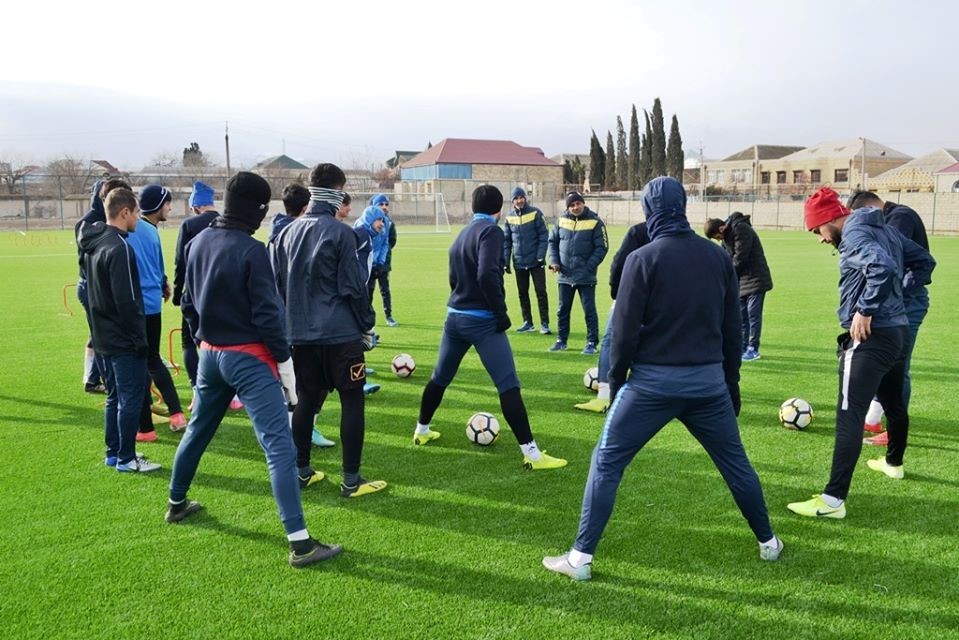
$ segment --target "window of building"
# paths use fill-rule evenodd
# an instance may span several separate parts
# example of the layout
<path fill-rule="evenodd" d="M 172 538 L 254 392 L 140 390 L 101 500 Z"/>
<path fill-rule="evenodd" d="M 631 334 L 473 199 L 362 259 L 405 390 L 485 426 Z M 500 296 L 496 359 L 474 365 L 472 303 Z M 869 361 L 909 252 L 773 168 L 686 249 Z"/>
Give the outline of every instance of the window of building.
<path fill-rule="evenodd" d="M 810 170 L 810 180 L 813 184 L 817 184 L 821 182 L 821 170 Z"/>
<path fill-rule="evenodd" d="M 761 183 L 764 184 L 770 184 L 770 172 L 766 171 L 765 172 L 761 172 Z"/>
<path fill-rule="evenodd" d="M 802 170 L 793 170 L 793 184 L 800 184 L 805 182 L 805 172 Z"/>
<path fill-rule="evenodd" d="M 785 184 L 786 182 L 786 172 L 784 171 L 777 171 L 776 174 L 776 183 L 779 184 Z"/>
<path fill-rule="evenodd" d="M 834 176 L 834 182 L 840 183 L 841 182 L 848 182 L 848 177 L 849 169 L 836 169 Z"/>

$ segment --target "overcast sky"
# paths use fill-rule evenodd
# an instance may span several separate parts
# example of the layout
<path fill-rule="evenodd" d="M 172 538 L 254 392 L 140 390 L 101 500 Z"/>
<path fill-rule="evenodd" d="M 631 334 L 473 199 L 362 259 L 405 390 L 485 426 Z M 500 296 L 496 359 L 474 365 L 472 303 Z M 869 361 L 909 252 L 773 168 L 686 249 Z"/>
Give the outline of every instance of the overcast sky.
<path fill-rule="evenodd" d="M 628 129 L 630 106 L 649 107 L 658 95 L 668 118 L 677 113 L 687 154 L 697 153 L 701 140 L 707 158 L 722 157 L 755 143 L 809 145 L 822 140 L 865 136 L 916 156 L 942 146 L 959 147 L 959 85 L 955 49 L 959 4 L 956 0 L 806 2 L 638 1 L 592 0 L 587 2 L 371 0 L 256 3 L 256 12 L 234 2 L 169 0 L 164 3 L 129 3 L 124 6 L 56 3 L 54 20 L 49 2 L 16 2 L 3 10 L 3 49 L 9 53 L 0 70 L 0 156 L 45 161 L 63 153 L 106 160 L 133 171 L 163 152 L 179 152 L 193 140 L 222 162 L 224 122 L 229 121 L 233 164 L 248 164 L 283 151 L 304 162 L 335 161 L 351 167 L 379 164 L 397 149 L 419 149 L 448 137 L 508 139 L 553 153 L 586 152 L 591 128 L 604 139 L 619 113 Z"/>

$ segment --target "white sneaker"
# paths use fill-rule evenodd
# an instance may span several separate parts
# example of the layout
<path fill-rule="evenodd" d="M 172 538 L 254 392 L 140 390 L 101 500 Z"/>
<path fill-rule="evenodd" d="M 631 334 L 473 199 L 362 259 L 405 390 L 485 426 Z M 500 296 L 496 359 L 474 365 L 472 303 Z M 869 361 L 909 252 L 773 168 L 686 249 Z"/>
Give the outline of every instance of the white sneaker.
<path fill-rule="evenodd" d="M 542 563 L 544 567 L 551 571 L 565 575 L 576 581 L 587 581 L 591 579 L 591 563 L 586 564 L 579 567 L 574 567 L 569 563 L 568 553 L 560 556 L 544 557 Z"/>
<path fill-rule="evenodd" d="M 144 473 L 156 471 L 160 469 L 161 465 L 149 461 L 138 454 L 135 458 L 126 463 L 119 463 L 115 466 L 118 472 L 125 472 Z"/>
<path fill-rule="evenodd" d="M 779 538 L 774 536 L 773 541 L 769 544 L 760 543 L 760 558 L 765 561 L 777 561 L 784 547 L 783 542 Z"/>

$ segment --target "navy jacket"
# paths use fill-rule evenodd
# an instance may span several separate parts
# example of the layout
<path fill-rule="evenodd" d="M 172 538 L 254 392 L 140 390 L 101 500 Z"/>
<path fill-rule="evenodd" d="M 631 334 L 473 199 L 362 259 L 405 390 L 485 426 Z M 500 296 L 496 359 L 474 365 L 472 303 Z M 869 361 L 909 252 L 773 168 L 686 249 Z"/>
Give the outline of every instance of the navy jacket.
<path fill-rule="evenodd" d="M 630 227 L 627 232 L 618 251 L 614 256 L 610 268 L 610 283 L 611 299 L 616 299 L 626 259 L 633 251 L 649 243 L 650 239 L 648 234 L 646 222 L 641 222 Z"/>
<path fill-rule="evenodd" d="M 186 267 L 184 255 L 186 245 L 203 230 L 210 226 L 219 213 L 213 211 L 209 211 L 187 218 L 181 223 L 176 245 L 174 263 L 174 282 L 172 296 L 172 303 L 179 307 L 182 296 L 185 282 L 185 273 Z"/>
<path fill-rule="evenodd" d="M 277 288 L 286 305 L 289 339 L 292 345 L 313 344 L 340 344 L 357 340 L 374 326 L 375 318 L 366 284 L 366 274 L 357 257 L 357 236 L 352 228 L 336 219 L 331 204 L 311 201 L 310 210 L 283 229 L 274 243 L 272 259 Z"/>
<path fill-rule="evenodd" d="M 768 291 L 773 288 L 771 275 L 760 239 L 752 227 L 750 217 L 735 211 L 725 222 L 726 226 L 723 244 L 730 255 L 739 280 L 740 297 L 744 297 Z"/>
<path fill-rule="evenodd" d="M 612 388 L 621 388 L 633 363 L 685 367 L 722 363 L 726 384 L 738 385 L 741 360 L 741 334 L 738 280 L 730 258 L 722 247 L 692 232 L 685 217 L 685 194 L 676 181 L 674 191 L 656 191 L 662 184 L 655 181 L 647 186 L 644 203 L 651 242 L 629 254 L 625 262 L 612 321 L 609 381 Z"/>
<path fill-rule="evenodd" d="M 883 213 L 886 224 L 898 230 L 904 236 L 928 251 L 929 245 L 925 227 L 921 217 L 912 208 L 887 201 L 883 209 Z M 930 307 L 927 286 L 921 285 L 904 289 L 903 295 L 906 314 L 912 327 L 919 327 Z M 910 277 L 907 270 L 905 277 Z"/>
<path fill-rule="evenodd" d="M 598 215 L 585 207 L 580 217 L 572 216 L 568 210 L 558 219 L 549 237 L 550 265 L 560 265 L 558 282 L 562 284 L 575 285 L 595 285 L 597 281 L 597 269 L 608 252 L 608 241 L 605 225 Z"/>
<path fill-rule="evenodd" d="M 449 250 L 449 281 L 451 292 L 447 306 L 460 310 L 491 311 L 499 323 L 507 320 L 507 309 L 503 276 L 505 261 L 503 252 L 504 232 L 498 225 L 488 219 L 476 219 L 459 233 Z"/>
<path fill-rule="evenodd" d="M 131 354 L 146 357 L 148 348 L 143 301 L 135 253 L 126 240 L 127 234 L 101 221 L 79 226 L 78 243 L 82 258 L 83 272 L 87 277 L 88 297 L 87 311 L 95 352 L 109 356 Z"/>
<path fill-rule="evenodd" d="M 856 312 L 872 317 L 871 328 L 908 326 L 902 291 L 929 284 L 936 263 L 928 252 L 884 222 L 882 211 L 875 208 L 863 208 L 853 212 L 844 224 L 838 249 L 840 254 L 840 278 L 839 282 L 840 302 L 838 314 L 841 326 L 848 329 Z M 911 277 L 904 277 L 907 272 L 911 272 Z"/>
<path fill-rule="evenodd" d="M 504 231 L 505 235 L 504 252 L 505 264 L 509 265 L 511 257 L 513 265 L 516 269 L 531 269 L 544 265 L 548 243 L 549 233 L 542 211 L 537 208 L 526 205 L 522 210 L 511 209 L 505 219 Z"/>
<path fill-rule="evenodd" d="M 390 216 L 384 213 L 386 223 L 385 227 L 388 244 L 385 261 L 378 268 L 380 272 L 387 272 L 391 271 L 392 250 L 395 246 L 397 242 L 397 238 L 396 225 Z"/>
<path fill-rule="evenodd" d="M 226 346 L 260 343 L 265 345 L 278 363 L 290 359 L 290 349 L 287 341 L 283 304 L 275 288 L 267 250 L 264 244 L 242 230 L 211 227 L 200 232 L 185 248 L 186 275 L 181 307 L 195 342 L 205 341 L 213 346 Z"/>
<path fill-rule="evenodd" d="M 74 230 L 74 237 L 77 243 L 79 271 L 79 278 L 81 281 L 86 279 L 84 260 L 84 253 L 80 247 L 80 235 L 82 227 L 98 222 L 106 224 L 106 218 L 104 206 L 98 194 L 103 181 L 99 180 L 93 185 L 90 202 L 90 209 L 76 224 Z"/>
<path fill-rule="evenodd" d="M 272 218 L 268 240 L 268 244 L 274 243 L 282 230 L 296 219 L 295 218 L 284 213 L 278 213 Z"/>

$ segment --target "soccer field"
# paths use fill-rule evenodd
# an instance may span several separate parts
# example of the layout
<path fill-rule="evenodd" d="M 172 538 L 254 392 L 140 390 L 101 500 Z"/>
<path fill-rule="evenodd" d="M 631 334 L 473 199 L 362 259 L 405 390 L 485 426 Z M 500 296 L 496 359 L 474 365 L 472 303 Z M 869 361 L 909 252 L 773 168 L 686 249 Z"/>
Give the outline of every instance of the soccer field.
<path fill-rule="evenodd" d="M 762 359 L 742 366 L 742 439 L 763 484 L 774 528 L 787 545 L 779 563 L 760 562 L 756 542 L 707 455 L 679 423 L 671 424 L 641 452 L 626 473 L 612 521 L 596 555 L 592 583 L 576 583 L 542 569 L 540 558 L 567 550 L 575 534 L 590 455 L 604 418 L 571 409 L 590 397 L 581 377 L 596 359 L 578 354 L 586 338 L 582 311 L 574 307 L 569 352 L 547 353 L 555 336 L 510 333 L 535 436 L 541 447 L 570 461 L 562 471 L 527 472 L 507 425 L 496 445 L 484 449 L 466 442 L 465 421 L 476 410 L 500 414 L 496 393 L 474 352 L 467 356 L 432 425 L 444 436 L 425 448 L 411 445 L 420 394 L 434 364 L 448 293 L 446 251 L 454 235 L 406 234 L 400 226 L 391 280 L 397 328 L 379 327 L 382 343 L 367 359 L 383 389 L 368 399 L 364 477 L 389 481 L 388 491 L 348 502 L 338 496 L 341 448 L 314 450 L 313 464 L 333 478 L 302 493 L 311 535 L 346 547 L 341 556 L 303 571 L 291 570 L 263 456 L 244 412 L 228 414 L 201 465 L 190 495 L 206 509 L 180 526 L 163 522 L 171 463 L 180 436 L 159 425 L 159 440 L 137 448 L 164 467 L 154 474 L 123 475 L 103 466 L 102 399 L 81 389 L 82 357 L 87 328 L 73 289 L 67 289 L 68 312 L 61 299 L 63 285 L 76 282 L 76 254 L 71 232 L 0 233 L 0 477 L 0 636 L 7 638 L 296 638 L 300 640 L 388 638 L 760 638 L 959 638 L 959 368 L 954 335 L 959 319 L 959 237 L 931 238 L 938 265 L 930 291 L 932 307 L 921 330 L 912 365 L 911 435 L 902 482 L 868 470 L 864 461 L 883 452 L 866 445 L 854 478 L 845 521 L 814 521 L 792 515 L 784 506 L 822 490 L 829 472 L 836 395 L 837 259 L 808 233 L 760 231 L 776 288 L 766 298 Z M 815 421 L 804 433 L 778 425 L 777 406 L 791 396 L 802 396 L 815 407 Z M 398 379 L 389 372 L 390 358 L 401 351 L 414 355 L 418 367 L 412 378 Z M 333 395 L 319 417 L 323 433 L 338 440 L 339 404 Z M 600 269 L 601 284 L 626 228 L 610 229 L 610 254 Z M 521 324 L 513 277 L 506 278 L 513 329 Z M 164 358 L 167 332 L 181 325 L 178 308 L 164 308 Z M 170 277 L 176 226 L 161 230 Z M 609 309 L 608 286 L 596 290 L 602 328 Z M 185 404 L 191 395 L 184 371 L 174 378 Z M 556 283 L 549 275 L 550 306 L 555 330 Z"/>

